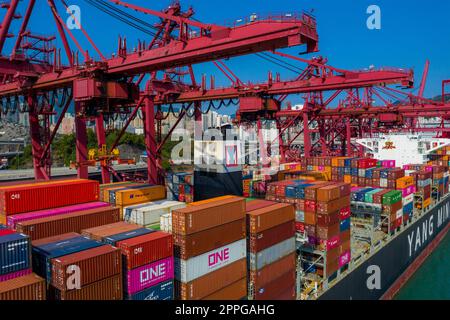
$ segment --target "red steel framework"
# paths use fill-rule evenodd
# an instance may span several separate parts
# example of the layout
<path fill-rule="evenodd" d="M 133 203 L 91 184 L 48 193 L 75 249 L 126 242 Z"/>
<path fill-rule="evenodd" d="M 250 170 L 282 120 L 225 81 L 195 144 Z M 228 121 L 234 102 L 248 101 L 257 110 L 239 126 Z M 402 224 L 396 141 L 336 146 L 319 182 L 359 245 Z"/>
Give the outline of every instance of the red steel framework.
<path fill-rule="evenodd" d="M 139 41 L 134 50 L 128 50 L 126 37 L 119 37 L 117 53 L 108 57 L 101 52 L 85 29 L 80 26 L 83 34 L 99 58 L 95 60 L 81 45 L 59 14 L 57 4 L 65 10 L 69 7 L 65 1 L 46 0 L 50 14 L 56 25 L 67 63 L 63 63 L 61 49 L 54 47 L 55 36 L 36 35 L 27 29 L 36 1 L 28 0 L 24 18 L 17 14 L 19 0 L 12 0 L 1 5 L 6 11 L 0 30 L 0 117 L 13 110 L 29 113 L 33 158 L 36 180 L 51 179 L 51 144 L 71 103 L 75 105 L 76 148 L 79 178 L 87 178 L 89 168 L 83 164 L 88 159 L 86 121 L 95 121 L 99 147 L 105 143 L 106 137 L 104 122 L 118 115 L 125 116 L 127 120 L 111 149 L 115 149 L 131 121 L 142 113 L 148 160 L 148 182 L 163 183 L 159 154 L 162 146 L 183 118 L 189 116 L 200 122 L 205 104 L 208 109 L 239 103 L 236 120 L 242 125 L 254 125 L 262 129 L 267 121 L 275 121 L 280 133 L 276 140 L 280 143 L 282 161 L 298 160 L 301 156 L 355 154 L 362 151 L 352 143 L 352 138 L 396 130 L 422 131 L 435 130 L 445 136 L 448 131 L 444 123 L 450 115 L 450 105 L 445 102 L 445 87 L 450 81 L 444 81 L 442 87 L 442 101 L 431 101 L 423 97 L 428 69 L 428 62 L 417 97 L 394 87 L 413 88 L 414 73 L 410 70 L 387 68 L 353 71 L 338 69 L 328 65 L 325 57 L 305 59 L 278 51 L 283 48 L 305 45 L 304 53 L 318 52 L 318 38 L 316 19 L 308 13 L 273 16 L 263 19 L 255 15 L 240 24 L 229 27 L 198 22 L 191 7 L 184 12 L 178 1 L 162 12 L 115 0 L 90 0 L 86 2 L 130 25 L 137 21 L 133 26 L 150 35 L 150 41 Z M 306 63 L 294 80 L 282 80 L 280 76 L 269 73 L 266 82 L 254 84 L 243 82 L 222 60 L 246 54 L 254 54 L 273 62 Z M 192 65 L 211 61 L 233 84 L 227 88 L 216 88 L 213 76 L 208 87 L 205 76 L 197 83 Z M 161 122 L 179 105 L 178 120 L 163 139 L 161 132 Z M 281 107 L 290 94 L 301 94 L 305 102 L 301 110 Z M 159 23 L 151 25 L 127 13 L 127 8 L 159 18 Z M 421 127 L 419 117 L 440 117 L 441 126 L 433 129 Z M 102 167 L 103 182 L 109 182 L 111 173 L 117 176 L 113 168 L 107 164 Z M 10 56 L 3 54 L 6 39 L 16 37 Z M 17 35 L 9 33 L 13 19 L 23 19 Z M 50 116 L 59 115 L 54 128 L 50 130 Z M 303 135 L 302 146 L 296 145 L 296 139 Z M 186 74 L 190 79 L 189 84 L 182 81 Z M 262 149 L 262 154 L 270 154 L 269 150 Z M 169 112 L 164 112 L 162 106 L 168 106 Z M 199 135 L 197 126 L 195 136 Z"/>

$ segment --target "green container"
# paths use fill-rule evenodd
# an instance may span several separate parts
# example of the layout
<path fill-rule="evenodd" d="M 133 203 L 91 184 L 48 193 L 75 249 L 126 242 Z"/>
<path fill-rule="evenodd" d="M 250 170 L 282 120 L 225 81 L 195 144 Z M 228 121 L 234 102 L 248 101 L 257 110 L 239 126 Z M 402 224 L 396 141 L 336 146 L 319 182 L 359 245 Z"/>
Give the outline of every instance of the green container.
<path fill-rule="evenodd" d="M 150 230 L 159 231 L 161 230 L 160 225 L 161 224 L 158 223 L 154 224 L 145 226 L 145 228 L 149 229 Z"/>
<path fill-rule="evenodd" d="M 402 200 L 402 192 L 397 190 L 392 190 L 384 195 L 383 198 L 383 205 L 391 205 L 396 203 Z"/>
<path fill-rule="evenodd" d="M 373 203 L 373 195 L 381 191 L 383 191 L 383 189 L 376 189 L 374 190 L 369 192 L 365 194 L 365 201 L 363 202 L 369 203 Z"/>

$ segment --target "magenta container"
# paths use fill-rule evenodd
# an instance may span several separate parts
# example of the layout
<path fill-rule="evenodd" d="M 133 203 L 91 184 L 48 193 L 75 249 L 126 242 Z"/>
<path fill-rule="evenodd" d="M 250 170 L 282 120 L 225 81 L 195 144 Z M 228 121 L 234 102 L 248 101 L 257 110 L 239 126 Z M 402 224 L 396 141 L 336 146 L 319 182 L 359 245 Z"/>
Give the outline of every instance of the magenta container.
<path fill-rule="evenodd" d="M 162 282 L 174 279 L 174 260 L 172 256 L 168 258 L 164 259 L 145 265 L 141 267 L 126 271 L 124 275 L 124 291 L 129 295 L 143 290 L 149 288 Z"/>
<path fill-rule="evenodd" d="M 0 275 L 0 282 L 6 281 L 20 277 L 33 273 L 31 269 L 24 269 L 26 270 L 22 270 L 4 275 Z"/>
<path fill-rule="evenodd" d="M 20 222 L 38 219 L 53 216 L 67 214 L 79 211 L 83 211 L 97 208 L 109 206 L 111 204 L 104 202 L 91 202 L 89 203 L 81 204 L 51 209 L 36 211 L 20 214 L 8 216 L 7 222 L 10 229 L 15 229 L 16 225 Z"/>
<path fill-rule="evenodd" d="M 395 168 L 395 164 L 396 164 L 395 160 L 386 160 L 382 161 L 382 167 L 387 168 Z"/>
<path fill-rule="evenodd" d="M 339 246 L 340 244 L 340 237 L 338 236 L 336 236 L 331 238 L 327 240 L 326 241 L 326 247 L 327 251 L 330 250 L 331 250 Z"/>
<path fill-rule="evenodd" d="M 350 262 L 351 256 L 351 255 L 350 251 L 346 251 L 346 252 L 342 254 L 339 258 L 339 268 L 340 268 L 346 265 Z"/>

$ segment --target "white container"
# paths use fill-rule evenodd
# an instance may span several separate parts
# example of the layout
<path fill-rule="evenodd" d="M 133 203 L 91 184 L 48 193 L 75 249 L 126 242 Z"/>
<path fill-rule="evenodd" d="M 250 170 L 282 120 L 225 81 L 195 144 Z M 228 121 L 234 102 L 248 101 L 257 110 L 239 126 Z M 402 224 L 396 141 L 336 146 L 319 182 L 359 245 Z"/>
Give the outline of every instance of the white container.
<path fill-rule="evenodd" d="M 295 237 L 293 237 L 281 242 L 261 251 L 256 253 L 257 254 L 251 253 L 249 255 L 249 266 L 250 270 L 260 270 L 265 266 L 270 264 L 278 260 L 295 251 L 296 249 Z"/>
<path fill-rule="evenodd" d="M 169 214 L 165 214 L 160 217 L 160 225 L 161 231 L 167 232 L 168 233 L 172 233 L 172 215 L 170 212 Z"/>
<path fill-rule="evenodd" d="M 217 270 L 246 257 L 247 250 L 246 249 L 246 238 L 211 251 L 195 257 L 186 260 L 175 258 L 175 278 L 183 283 L 187 283 Z"/>
<path fill-rule="evenodd" d="M 164 200 L 160 201 L 157 201 L 140 206 L 136 206 L 128 210 L 125 214 L 125 220 L 144 226 L 153 224 L 160 223 L 160 217 L 165 214 L 170 213 L 174 210 L 179 209 L 185 208 L 186 204 L 182 202 Z"/>
<path fill-rule="evenodd" d="M 402 203 L 404 207 L 407 203 L 413 202 L 414 198 L 414 193 L 413 193 L 402 199 Z"/>

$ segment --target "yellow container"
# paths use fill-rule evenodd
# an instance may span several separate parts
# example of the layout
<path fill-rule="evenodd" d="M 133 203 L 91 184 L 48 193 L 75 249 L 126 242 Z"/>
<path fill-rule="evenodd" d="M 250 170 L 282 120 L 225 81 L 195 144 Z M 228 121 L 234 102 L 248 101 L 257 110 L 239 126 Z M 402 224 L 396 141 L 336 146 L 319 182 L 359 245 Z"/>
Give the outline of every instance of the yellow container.
<path fill-rule="evenodd" d="M 166 198 L 166 190 L 165 186 L 149 186 L 144 188 L 134 189 L 127 189 L 118 191 L 114 194 L 116 195 L 115 204 L 118 206 L 127 206 L 141 203 L 154 201 L 158 200 L 162 200 Z"/>
<path fill-rule="evenodd" d="M 121 189 L 128 187 L 141 185 L 143 184 L 135 183 L 129 183 L 129 184 L 117 186 L 111 186 L 103 189 L 100 193 L 100 200 L 106 202 L 110 202 L 110 191 Z"/>
<path fill-rule="evenodd" d="M 194 202 L 187 204 L 190 206 L 197 206 L 206 204 L 218 201 L 220 201 L 235 198 L 236 198 L 236 196 L 228 195 L 227 196 L 223 196 L 210 199 L 199 201 Z"/>
<path fill-rule="evenodd" d="M 431 198 L 429 198 L 423 201 L 423 207 L 425 208 L 431 205 Z"/>
<path fill-rule="evenodd" d="M 344 183 L 352 183 L 352 176 L 350 175 L 344 175 Z"/>

